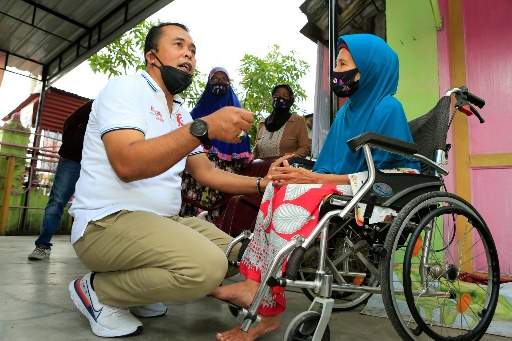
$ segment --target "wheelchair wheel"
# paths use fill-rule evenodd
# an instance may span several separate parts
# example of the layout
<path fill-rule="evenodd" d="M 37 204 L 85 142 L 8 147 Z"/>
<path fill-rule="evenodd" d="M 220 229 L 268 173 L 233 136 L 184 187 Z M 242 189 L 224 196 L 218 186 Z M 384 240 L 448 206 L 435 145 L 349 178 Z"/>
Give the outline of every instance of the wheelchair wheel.
<path fill-rule="evenodd" d="M 498 257 L 493 239 L 483 219 L 469 203 L 455 195 L 443 192 L 435 192 L 425 194 L 413 200 L 403 208 L 393 222 L 384 244 L 387 254 L 381 265 L 381 280 L 383 301 L 389 318 L 398 334 L 405 340 L 472 340 L 479 339 L 487 329 L 493 317 L 499 294 L 499 268 Z"/>
<path fill-rule="evenodd" d="M 289 324 L 284 337 L 284 341 L 305 341 L 312 340 L 317 328 L 321 315 L 320 313 L 311 311 L 306 311 L 296 316 Z M 324 341 L 330 341 L 330 330 L 328 325 L 327 325 L 321 340 Z"/>
<path fill-rule="evenodd" d="M 490 269 L 486 262 L 497 262 L 497 256 L 491 235 L 481 219 L 473 213 L 462 208 L 450 206 L 444 206 L 433 211 L 424 217 L 414 232 L 405 254 L 403 274 L 404 292 L 407 304 L 420 330 L 436 340 L 447 340 L 461 335 L 460 339 L 473 340 L 482 336 L 491 322 L 497 302 L 499 285 L 499 273 L 497 266 Z M 449 242 L 452 236 L 443 237 L 442 233 L 451 228 L 454 220 L 458 224 L 452 228 L 458 239 L 458 245 Z M 440 313 L 438 317 L 428 316 L 424 311 L 424 306 L 431 306 Z M 431 230 L 430 247 L 420 251 L 416 246 L 425 244 L 426 236 Z M 425 281 L 418 278 L 420 264 Z M 494 278 L 497 285 L 493 293 L 492 277 L 495 271 Z M 436 293 L 449 293 L 448 298 Z M 489 277 L 483 277 L 482 273 L 489 273 Z M 426 297 L 428 293 L 433 293 L 433 297 Z M 461 235 L 466 240 L 461 242 Z M 444 231 L 437 230 L 442 227 Z M 421 264 L 420 259 L 425 259 Z"/>
<path fill-rule="evenodd" d="M 350 244 L 354 245 L 361 241 L 361 236 L 352 229 L 344 231 L 340 231 L 328 240 L 328 249 L 327 256 L 333 263 L 326 262 L 326 273 L 332 273 L 335 271 L 341 274 L 346 274 L 350 272 L 352 276 L 342 275 L 342 282 L 334 278 L 334 284 L 342 284 L 344 283 L 375 287 L 379 285 L 378 279 L 370 273 L 364 264 L 354 252 Z M 332 294 L 334 301 L 333 311 L 344 311 L 351 310 L 366 302 L 371 297 L 372 293 L 340 292 L 333 291 Z M 299 271 L 298 279 L 306 281 L 314 281 L 316 271 L 318 264 L 319 251 L 318 246 L 313 246 L 306 252 L 305 259 Z M 366 242 L 363 247 L 358 252 L 370 262 L 377 266 L 375 257 L 369 255 L 369 246 Z M 308 288 L 301 288 L 302 291 L 309 300 L 313 301 L 316 296 L 313 290 Z"/>

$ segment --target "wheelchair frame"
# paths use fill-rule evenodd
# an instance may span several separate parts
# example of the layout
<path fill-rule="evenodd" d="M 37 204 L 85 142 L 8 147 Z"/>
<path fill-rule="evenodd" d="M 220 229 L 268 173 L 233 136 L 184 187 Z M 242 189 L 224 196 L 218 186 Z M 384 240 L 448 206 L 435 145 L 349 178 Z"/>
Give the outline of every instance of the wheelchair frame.
<path fill-rule="evenodd" d="M 346 142 L 352 151 L 362 148 L 368 168 L 368 180 L 350 200 L 341 200 L 334 196 L 329 199 L 330 204 L 344 207 L 328 211 L 320 220 L 309 236 L 297 235 L 277 253 L 257 292 L 249 309 L 240 309 L 236 318 L 245 332 L 259 321 L 257 310 L 268 286 L 287 286 L 310 290 L 316 294 L 309 309 L 295 318 L 289 325 L 284 340 L 299 340 L 293 337 L 305 324 L 314 325 L 314 333 L 308 334 L 308 341 L 330 340 L 328 322 L 335 306 L 332 292 L 347 292 L 367 294 L 382 293 L 386 311 L 396 331 L 403 339 L 418 340 L 423 337 L 439 340 L 475 340 L 482 337 L 489 325 L 495 310 L 499 293 L 499 269 L 498 258 L 492 237 L 483 219 L 471 205 L 458 196 L 438 190 L 444 185 L 442 176 L 449 173 L 441 166 L 446 164 L 446 152 L 443 147 L 435 150 L 434 161 L 419 153 L 418 145 L 374 133 L 367 132 Z M 430 255 L 453 248 L 454 235 L 445 247 L 444 220 L 440 229 L 443 249 L 436 250 L 433 245 L 436 225 L 443 214 L 457 215 L 457 224 L 460 217 L 465 217 L 481 239 L 487 264 L 491 269 L 487 273 L 488 284 L 485 289 L 485 300 L 477 307 L 478 311 L 471 316 L 477 316 L 476 326 L 468 323 L 455 331 L 465 333 L 452 338 L 451 331 L 446 331 L 429 317 L 425 318 L 420 303 L 432 299 L 438 301 L 440 311 L 446 308 L 443 302 L 452 301 L 458 297 L 456 309 L 463 314 L 474 302 L 461 301 L 464 295 L 458 282 L 470 278 L 463 270 L 465 264 L 453 258 L 450 264 L 437 258 L 433 261 L 429 259 Z M 338 232 L 332 233 L 332 218 L 341 219 L 344 223 L 340 230 L 350 221 L 352 213 L 358 203 L 366 203 L 365 225 L 375 206 L 394 208 L 398 212 L 384 234 L 385 242 L 369 246 L 377 259 L 380 270 L 359 251 L 368 240 L 355 243 L 345 237 L 349 250 L 336 260 L 337 264 L 351 256 L 355 256 L 368 268 L 365 277 L 369 274 L 380 281 L 382 289 L 374 285 L 356 285 L 347 283 L 343 276 L 360 276 L 362 273 L 339 272 L 327 253 L 329 239 Z M 385 174 L 375 169 L 370 148 L 375 148 L 415 159 L 434 170 L 433 175 Z M 484 123 L 481 117 L 471 103 L 481 108 L 486 102 L 471 94 L 465 87 L 450 89 L 445 96 L 455 95 L 457 100 L 453 114 L 458 110 L 467 113 L 472 112 Z M 315 243 L 319 243 L 318 258 L 314 280 L 297 280 L 306 253 Z M 398 192 L 391 197 L 380 197 L 372 190 L 376 182 L 394 181 L 397 177 Z M 403 288 L 398 288 L 394 279 L 395 258 L 399 250 L 404 250 Z M 280 278 L 275 278 L 279 265 L 289 255 L 286 273 Z M 404 295 L 408 313 L 403 312 L 399 306 L 397 297 Z M 243 239 L 251 237 L 247 232 L 233 240 L 233 245 Z M 416 265 L 418 269 L 420 280 L 412 281 Z M 458 228 L 453 217 L 453 233 Z M 417 245 L 421 245 L 421 251 L 415 256 Z M 228 255 L 233 246 L 229 246 Z M 412 258 L 418 258 L 416 264 Z"/>

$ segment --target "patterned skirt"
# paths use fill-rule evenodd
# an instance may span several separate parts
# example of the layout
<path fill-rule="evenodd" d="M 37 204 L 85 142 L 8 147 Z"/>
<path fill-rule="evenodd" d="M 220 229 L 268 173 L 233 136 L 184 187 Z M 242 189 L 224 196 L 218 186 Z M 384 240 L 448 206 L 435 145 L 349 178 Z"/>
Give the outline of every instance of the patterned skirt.
<path fill-rule="evenodd" d="M 221 198 L 224 193 L 205 186 L 201 186 L 185 169 L 182 174 L 182 190 L 181 195 L 196 201 L 202 205 L 208 207 L 213 205 Z M 242 168 L 244 168 L 247 164 L 247 159 L 234 159 L 231 161 L 222 160 L 215 154 L 206 154 L 214 167 L 231 173 L 239 174 Z M 204 210 L 202 210 L 188 203 L 182 202 L 180 213 L 180 216 L 186 217 L 196 216 Z M 205 218 L 208 221 L 214 223 L 218 218 L 220 213 L 219 210 L 215 210 L 208 213 Z"/>
<path fill-rule="evenodd" d="M 336 185 L 332 184 L 316 185 L 290 184 L 280 189 L 276 189 L 268 185 L 263 196 L 255 227 L 253 239 L 247 248 L 240 265 L 240 274 L 259 283 L 265 277 L 274 258 L 278 251 L 288 243 L 294 236 L 299 234 L 307 237 L 318 223 L 320 205 L 326 196 L 332 194 L 340 194 L 351 195 L 351 185 Z M 258 311 L 262 315 L 267 316 L 279 314 L 285 310 L 286 301 L 283 287 L 273 287 L 266 292 Z M 285 269 L 286 262 L 283 263 L 275 276 L 281 277 Z"/>

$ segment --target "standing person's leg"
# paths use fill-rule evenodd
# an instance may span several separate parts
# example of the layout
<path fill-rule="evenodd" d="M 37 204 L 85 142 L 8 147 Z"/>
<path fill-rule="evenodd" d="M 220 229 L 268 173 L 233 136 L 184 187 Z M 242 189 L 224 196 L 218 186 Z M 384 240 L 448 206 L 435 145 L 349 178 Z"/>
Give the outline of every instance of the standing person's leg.
<path fill-rule="evenodd" d="M 75 190 L 75 186 L 80 174 L 81 163 L 61 158 L 58 162 L 52 187 L 50 191 L 49 199 L 44 212 L 40 234 L 35 243 L 36 249 L 27 257 L 32 260 L 39 260 L 49 257 L 52 244 L 51 239 L 59 227 L 65 207 L 69 201 Z"/>

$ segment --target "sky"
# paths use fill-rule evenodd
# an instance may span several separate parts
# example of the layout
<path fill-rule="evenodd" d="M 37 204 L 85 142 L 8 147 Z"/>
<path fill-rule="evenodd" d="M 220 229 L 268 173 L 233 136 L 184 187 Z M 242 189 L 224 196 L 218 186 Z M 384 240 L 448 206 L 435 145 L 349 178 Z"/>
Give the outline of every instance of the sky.
<path fill-rule="evenodd" d="M 225 67 L 236 84 L 240 79 L 237 70 L 244 55 L 248 53 L 262 58 L 270 51 L 270 47 L 275 44 L 279 45 L 282 53 L 289 54 L 292 50 L 296 52 L 296 58 L 304 60 L 310 64 L 309 72 L 297 82 L 305 89 L 308 100 L 296 103 L 299 108 L 307 112 L 313 112 L 316 59 L 316 44 L 301 34 L 300 30 L 307 22 L 307 18 L 298 8 L 305 0 L 260 0 L 256 2 L 237 0 L 175 0 L 164 8 L 148 18 L 150 21 L 179 22 L 187 25 L 197 47 L 197 69 L 206 74 L 214 67 L 219 66 Z M 89 98 L 95 98 L 108 81 L 104 74 L 94 74 L 86 61 L 54 83 L 54 87 Z M 6 71 L 0 89 L 0 117 L 4 117 L 30 95 L 31 85 L 29 79 Z"/>

